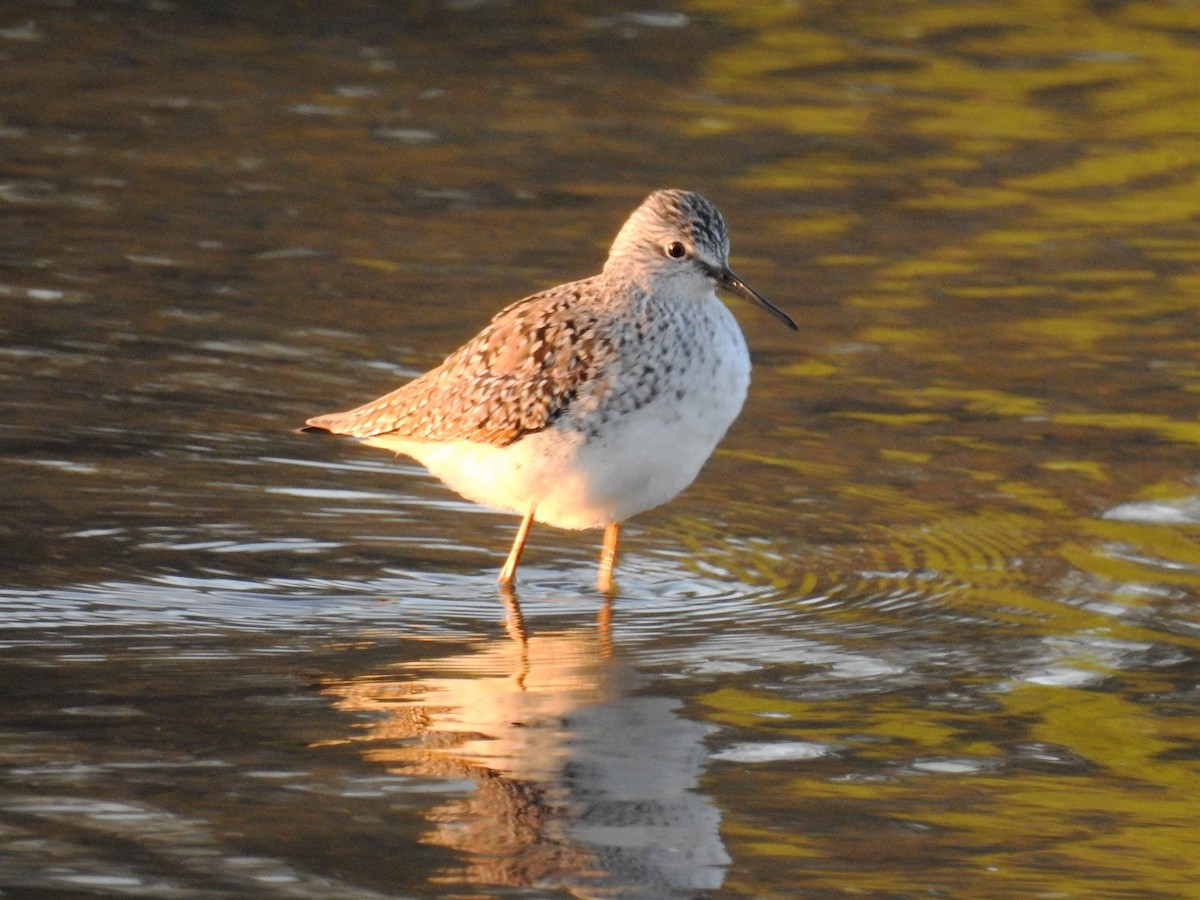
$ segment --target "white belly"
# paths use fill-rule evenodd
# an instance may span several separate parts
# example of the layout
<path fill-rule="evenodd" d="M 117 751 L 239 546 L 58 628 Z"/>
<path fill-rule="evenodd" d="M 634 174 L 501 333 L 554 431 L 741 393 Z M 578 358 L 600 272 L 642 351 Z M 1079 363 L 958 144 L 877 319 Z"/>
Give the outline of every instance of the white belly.
<path fill-rule="evenodd" d="M 541 432 L 530 434 L 505 447 L 460 441 L 446 443 L 414 442 L 387 436 L 365 439 L 368 443 L 411 455 L 466 499 L 488 506 L 523 513 L 535 504 L 535 520 L 566 529 L 601 527 L 667 502 L 692 482 L 742 408 L 749 382 L 750 361 L 745 342 L 730 312 L 714 298 L 715 309 L 706 324 L 712 331 L 701 353 L 672 359 L 671 375 L 665 378 L 653 398 L 640 408 L 607 418 L 591 437 L 566 418 Z"/>

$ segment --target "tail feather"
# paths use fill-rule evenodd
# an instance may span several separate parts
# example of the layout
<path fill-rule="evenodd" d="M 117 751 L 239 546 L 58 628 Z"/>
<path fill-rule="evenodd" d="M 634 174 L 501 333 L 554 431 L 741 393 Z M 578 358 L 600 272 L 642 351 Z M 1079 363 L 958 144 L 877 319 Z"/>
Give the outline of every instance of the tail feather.
<path fill-rule="evenodd" d="M 346 414 L 340 413 L 334 413 L 317 416 L 307 419 L 304 427 L 297 430 L 302 433 L 321 433 L 338 434 L 342 433 L 340 425 Z"/>

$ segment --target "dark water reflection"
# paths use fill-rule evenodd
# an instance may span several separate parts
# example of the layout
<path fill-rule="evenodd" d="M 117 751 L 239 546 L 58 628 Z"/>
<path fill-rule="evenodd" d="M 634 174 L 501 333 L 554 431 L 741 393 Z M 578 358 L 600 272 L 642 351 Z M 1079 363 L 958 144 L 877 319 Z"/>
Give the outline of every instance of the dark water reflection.
<path fill-rule="evenodd" d="M 0 594 L 0 888 L 10 896 L 299 897 L 444 896 L 1187 896 L 1200 876 L 1200 613 L 1198 290 L 1200 286 L 1200 14 L 1195 3 L 685 4 L 652 10 L 590 5 L 18 2 L 0 8 Z M 291 432 L 308 414 L 374 395 L 437 362 L 507 300 L 595 269 L 621 219 L 651 187 L 690 186 L 716 199 L 731 221 L 737 269 L 803 323 L 800 341 L 752 313 L 741 317 L 757 361 L 751 403 L 700 481 L 676 502 L 629 524 L 618 595 L 610 610 L 589 590 L 598 538 L 535 533 L 516 617 L 493 581 L 515 522 L 459 502 L 406 462 Z"/>

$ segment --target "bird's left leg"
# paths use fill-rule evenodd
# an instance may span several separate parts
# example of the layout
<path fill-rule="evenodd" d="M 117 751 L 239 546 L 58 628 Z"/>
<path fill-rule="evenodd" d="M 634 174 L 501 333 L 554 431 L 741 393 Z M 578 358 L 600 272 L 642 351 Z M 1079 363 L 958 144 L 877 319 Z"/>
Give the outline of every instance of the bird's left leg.
<path fill-rule="evenodd" d="M 536 506 L 531 506 L 523 518 L 508 556 L 499 576 L 499 583 L 504 586 L 508 586 L 512 584 L 515 578 L 517 566 L 532 524 Z"/>

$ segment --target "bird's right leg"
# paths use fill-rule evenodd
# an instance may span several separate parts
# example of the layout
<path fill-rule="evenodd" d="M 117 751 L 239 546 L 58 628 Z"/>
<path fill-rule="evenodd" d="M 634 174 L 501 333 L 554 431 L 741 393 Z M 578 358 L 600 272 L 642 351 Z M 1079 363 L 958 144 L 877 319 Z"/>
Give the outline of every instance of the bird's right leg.
<path fill-rule="evenodd" d="M 609 594 L 613 592 L 613 571 L 615 566 L 620 528 L 619 523 L 613 522 L 606 525 L 600 559 L 600 564 L 597 579 L 597 590 L 602 593 Z"/>

